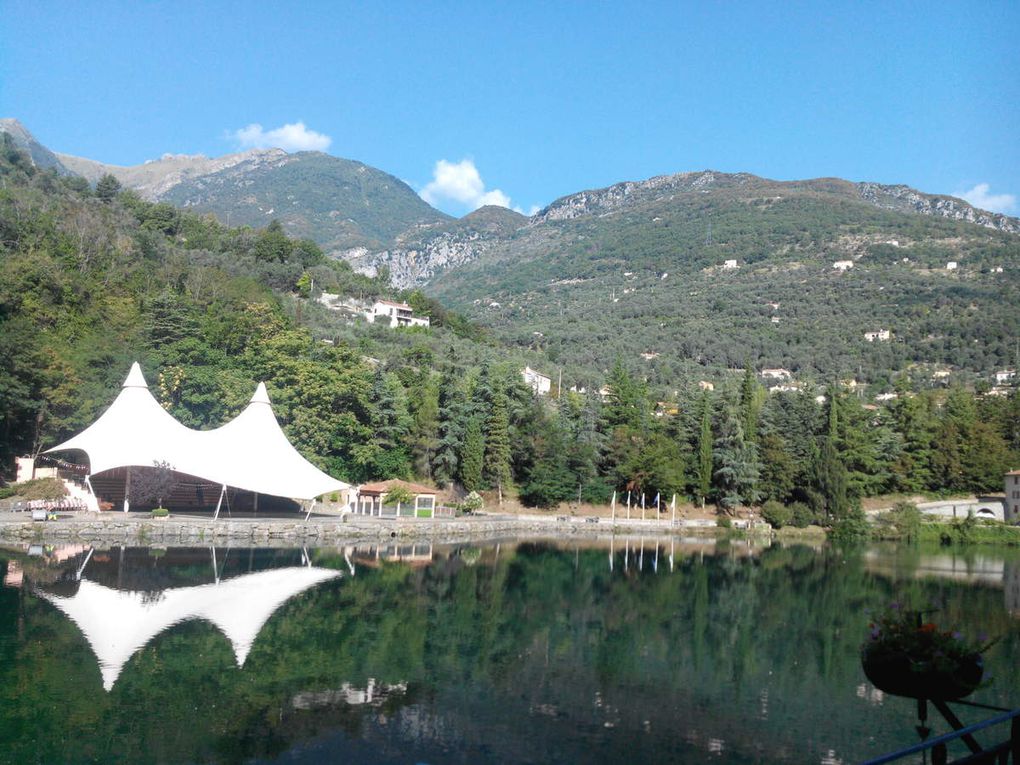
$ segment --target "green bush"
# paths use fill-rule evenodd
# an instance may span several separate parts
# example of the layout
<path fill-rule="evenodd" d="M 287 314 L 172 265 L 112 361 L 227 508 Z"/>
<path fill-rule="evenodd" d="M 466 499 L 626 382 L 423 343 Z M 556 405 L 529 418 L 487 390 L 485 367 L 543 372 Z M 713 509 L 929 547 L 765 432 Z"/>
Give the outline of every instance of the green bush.
<path fill-rule="evenodd" d="M 68 493 L 61 479 L 54 478 L 39 478 L 23 482 L 14 486 L 17 494 L 27 500 L 51 500 L 63 498 Z"/>
<path fill-rule="evenodd" d="M 155 518 L 159 518 L 166 517 L 170 514 L 168 508 L 158 507 L 151 510 L 151 516 Z"/>
<path fill-rule="evenodd" d="M 829 532 L 830 539 L 837 543 L 857 543 L 865 540 L 869 537 L 870 528 L 867 520 L 863 512 L 858 510 L 835 523 Z"/>
<path fill-rule="evenodd" d="M 761 507 L 761 517 L 775 529 L 779 529 L 790 524 L 794 518 L 793 510 L 777 501 L 773 500 L 769 500 Z"/>
<path fill-rule="evenodd" d="M 901 539 L 911 542 L 918 540 L 922 519 L 921 511 L 912 503 L 902 501 L 895 504 L 889 515 L 889 521 Z"/>
<path fill-rule="evenodd" d="M 716 521 L 717 527 L 727 529 L 732 528 L 732 521 L 729 517 L 724 515 L 718 516 Z"/>
<path fill-rule="evenodd" d="M 481 496 L 475 491 L 471 491 L 460 504 L 460 509 L 466 513 L 471 513 L 481 509 L 484 507 L 484 502 Z"/>
<path fill-rule="evenodd" d="M 8 498 L 17 494 L 17 490 L 12 486 L 6 487 L 0 487 L 0 499 L 4 499 Z"/>
<path fill-rule="evenodd" d="M 814 521 L 815 515 L 811 508 L 806 503 L 800 502 L 794 502 L 787 506 L 791 513 L 791 521 L 793 526 L 797 528 L 806 528 Z"/>

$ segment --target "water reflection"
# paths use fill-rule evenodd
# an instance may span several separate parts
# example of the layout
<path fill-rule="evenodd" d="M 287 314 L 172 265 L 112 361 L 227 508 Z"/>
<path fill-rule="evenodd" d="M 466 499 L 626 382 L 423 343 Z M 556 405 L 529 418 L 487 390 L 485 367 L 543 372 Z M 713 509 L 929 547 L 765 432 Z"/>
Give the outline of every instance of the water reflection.
<path fill-rule="evenodd" d="M 860 553 L 699 539 L 622 537 L 563 544 L 508 541 L 491 545 L 370 544 L 328 549 L 41 548 L 0 553 L 5 588 L 0 588 L 0 762 L 268 762 L 285 754 L 288 762 L 354 761 L 358 762 L 575 761 L 852 762 L 912 740 L 915 718 L 910 701 L 883 696 L 864 679 L 856 652 L 867 625 L 865 611 L 901 597 L 941 604 L 948 620 L 1004 636 L 987 660 L 999 680 L 976 700 L 1007 705 L 1020 681 L 1020 622 L 1013 619 L 1020 557 L 1014 550 L 952 555 L 941 549 L 878 547 Z"/>

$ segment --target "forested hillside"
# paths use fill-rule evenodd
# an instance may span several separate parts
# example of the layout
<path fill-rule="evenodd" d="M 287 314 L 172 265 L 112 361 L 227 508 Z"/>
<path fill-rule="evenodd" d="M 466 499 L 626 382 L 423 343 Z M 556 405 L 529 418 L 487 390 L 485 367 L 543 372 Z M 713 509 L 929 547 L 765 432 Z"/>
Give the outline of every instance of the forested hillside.
<path fill-rule="evenodd" d="M 289 239 L 277 223 L 260 230 L 224 227 L 209 217 L 142 200 L 106 176 L 92 189 L 84 181 L 37 169 L 4 138 L 0 164 L 0 454 L 5 474 L 15 454 L 38 452 L 83 427 L 111 402 L 132 360 L 141 361 L 154 394 L 173 414 L 191 427 L 216 427 L 244 407 L 258 380 L 265 380 L 283 427 L 304 454 L 345 481 L 411 476 L 468 489 L 492 489 L 542 507 L 575 498 L 605 502 L 615 490 L 652 500 L 656 494 L 716 503 L 725 510 L 770 499 L 792 504 L 794 522 L 851 520 L 861 497 L 887 492 L 996 490 L 1004 471 L 1020 461 L 1020 397 L 979 396 L 960 387 L 914 393 L 906 376 L 895 379 L 900 396 L 884 408 L 871 407 L 835 384 L 820 403 L 812 393 L 767 394 L 751 367 L 711 392 L 698 390 L 696 375 L 674 374 L 666 398 L 620 360 L 606 373 L 582 367 L 581 372 L 606 384 L 606 395 L 553 390 L 553 397 L 536 397 L 520 380 L 524 363 L 548 367 L 548 357 L 505 348 L 468 321 L 418 292 L 396 294 L 381 279 L 356 275 L 346 263 L 329 261 L 312 241 Z M 312 300 L 321 289 L 353 297 L 400 296 L 433 319 L 433 328 L 397 330 L 345 318 Z"/>
<path fill-rule="evenodd" d="M 573 195 L 550 206 L 509 238 L 480 250 L 480 256 L 433 279 L 426 289 L 493 328 L 499 338 L 523 347 L 540 347 L 569 370 L 607 370 L 617 356 L 636 374 L 664 388 L 679 374 L 700 374 L 713 381 L 749 361 L 755 367 L 785 367 L 810 383 L 853 377 L 888 391 L 892 377 L 902 372 L 928 382 L 936 369 L 950 370 L 956 379 L 969 383 L 1016 362 L 1020 322 L 1014 300 L 1020 292 L 1020 235 L 1009 231 L 1018 221 L 996 215 L 996 227 L 968 222 L 979 214 L 956 199 L 954 209 L 964 220 L 938 216 L 953 200 L 919 195 L 929 214 L 901 211 L 905 196 L 896 189 L 834 180 L 780 183 L 745 176 L 699 173 Z M 867 342 L 865 332 L 890 331 L 888 342 Z"/>

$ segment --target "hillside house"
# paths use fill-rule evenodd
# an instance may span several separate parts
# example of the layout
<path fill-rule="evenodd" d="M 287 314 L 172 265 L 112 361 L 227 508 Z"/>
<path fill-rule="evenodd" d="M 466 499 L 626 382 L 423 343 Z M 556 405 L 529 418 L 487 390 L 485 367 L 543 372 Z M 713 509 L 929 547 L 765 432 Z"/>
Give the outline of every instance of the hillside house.
<path fill-rule="evenodd" d="M 839 260 L 841 261 L 836 261 L 832 264 L 832 268 L 837 271 L 842 272 L 846 272 L 854 267 L 854 262 L 851 260 Z"/>
<path fill-rule="evenodd" d="M 958 270 L 958 262 L 954 261 L 949 261 L 946 265 L 946 270 L 949 271 Z"/>
<path fill-rule="evenodd" d="M 679 407 L 677 403 L 673 402 L 668 402 L 658 401 L 654 413 L 655 417 L 660 418 L 668 416 L 672 417 L 679 415 Z"/>
<path fill-rule="evenodd" d="M 864 333 L 864 339 L 869 342 L 884 341 L 889 341 L 891 337 L 891 333 L 890 330 L 881 329 L 879 330 Z"/>
<path fill-rule="evenodd" d="M 1013 470 L 1005 474 L 1005 496 L 1004 521 L 1011 523 L 1016 523 L 1020 522 L 1020 470 Z"/>
<path fill-rule="evenodd" d="M 722 269 L 725 270 L 731 270 L 738 269 L 739 267 L 736 259 L 728 259 L 723 262 Z"/>
<path fill-rule="evenodd" d="M 386 300 L 377 300 L 365 313 L 366 320 L 370 323 L 382 322 L 388 323 L 391 328 L 413 326 L 429 327 L 430 321 L 428 317 L 421 317 L 413 315 L 413 309 L 407 304 Z"/>
<path fill-rule="evenodd" d="M 773 394 L 776 393 L 784 393 L 801 392 L 803 388 L 802 383 L 789 382 L 769 387 L 768 392 Z"/>
<path fill-rule="evenodd" d="M 525 384 L 532 388 L 535 394 L 540 396 L 549 395 L 551 391 L 551 378 L 527 366 L 522 371 L 522 376 Z"/>
<path fill-rule="evenodd" d="M 933 380 L 942 381 L 946 380 L 950 378 L 951 374 L 950 370 L 944 369 L 936 369 L 932 374 Z"/>
<path fill-rule="evenodd" d="M 898 398 L 898 394 L 894 392 L 889 392 L 887 393 L 882 393 L 875 396 L 875 401 L 880 402 L 887 402 Z"/>
<path fill-rule="evenodd" d="M 789 370 L 781 368 L 769 368 L 765 369 L 762 369 L 760 375 L 762 379 L 773 380 L 788 380 L 792 378 L 792 374 Z"/>
<path fill-rule="evenodd" d="M 702 380 L 698 383 L 700 390 L 705 391 L 714 391 L 714 384 L 708 381 Z"/>
<path fill-rule="evenodd" d="M 649 361 L 658 358 L 661 354 L 658 352 L 642 352 L 640 355 L 642 359 Z"/>
<path fill-rule="evenodd" d="M 1011 369 L 997 371 L 995 374 L 995 380 L 996 384 L 1007 384 L 1015 379 L 1016 371 Z"/>

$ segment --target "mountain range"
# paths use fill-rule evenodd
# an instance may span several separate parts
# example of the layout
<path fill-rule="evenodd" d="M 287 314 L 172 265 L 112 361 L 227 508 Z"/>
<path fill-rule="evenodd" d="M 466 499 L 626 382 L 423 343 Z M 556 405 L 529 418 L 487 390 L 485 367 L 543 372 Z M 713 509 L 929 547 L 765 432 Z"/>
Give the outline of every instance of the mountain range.
<path fill-rule="evenodd" d="M 497 207 L 484 207 L 456 220 L 434 209 L 398 178 L 361 163 L 316 152 L 287 153 L 274 148 L 216 157 L 170 155 L 133 167 L 113 166 L 49 151 L 14 119 L 0 122 L 40 167 L 83 176 L 92 183 L 107 172 L 147 199 L 212 213 L 229 225 L 263 226 L 277 218 L 290 234 L 315 240 L 330 254 L 369 274 L 386 268 L 395 287 L 419 288 L 491 327 L 500 340 L 546 352 L 552 363 L 595 376 L 620 357 L 652 382 L 666 384 L 680 373 L 717 373 L 750 362 L 817 379 L 854 374 L 876 382 L 895 371 L 929 375 L 943 367 L 974 376 L 1016 362 L 1020 322 L 1014 307 L 1020 290 L 1020 219 L 980 210 L 957 198 L 924 193 L 908 187 L 827 178 L 801 181 L 774 181 L 748 174 L 705 171 L 660 176 L 567 195 L 530 217 Z M 888 340 L 866 340 L 867 332 L 889 331 Z"/>

